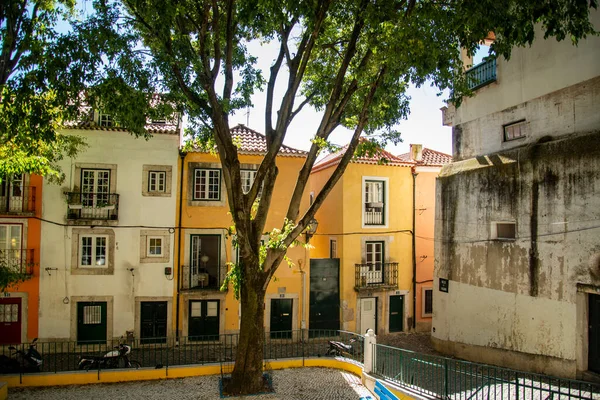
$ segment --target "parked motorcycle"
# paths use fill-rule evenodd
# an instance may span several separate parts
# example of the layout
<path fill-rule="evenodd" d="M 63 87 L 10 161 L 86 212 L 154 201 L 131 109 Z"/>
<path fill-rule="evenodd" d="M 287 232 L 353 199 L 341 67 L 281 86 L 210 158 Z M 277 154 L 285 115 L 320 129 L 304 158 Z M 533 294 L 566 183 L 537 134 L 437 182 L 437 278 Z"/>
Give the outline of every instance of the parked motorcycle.
<path fill-rule="evenodd" d="M 41 354 L 37 351 L 36 347 L 37 337 L 31 343 L 27 352 L 18 349 L 11 345 L 8 349 L 14 352 L 10 357 L 5 355 L 0 355 L 0 374 L 22 373 L 35 372 L 40 372 L 42 364 L 43 363 Z"/>
<path fill-rule="evenodd" d="M 328 341 L 329 347 L 325 355 L 334 356 L 341 356 L 350 358 L 353 356 L 352 352 L 353 348 L 352 344 L 357 341 L 353 338 L 349 340 L 348 345 L 340 341 Z"/>
<path fill-rule="evenodd" d="M 77 367 L 81 370 L 98 369 L 127 368 L 140 368 L 141 365 L 138 361 L 130 360 L 128 356 L 131 352 L 131 346 L 124 344 L 120 344 L 114 347 L 115 350 L 107 352 L 104 356 L 84 355 L 80 356 L 80 360 Z"/>

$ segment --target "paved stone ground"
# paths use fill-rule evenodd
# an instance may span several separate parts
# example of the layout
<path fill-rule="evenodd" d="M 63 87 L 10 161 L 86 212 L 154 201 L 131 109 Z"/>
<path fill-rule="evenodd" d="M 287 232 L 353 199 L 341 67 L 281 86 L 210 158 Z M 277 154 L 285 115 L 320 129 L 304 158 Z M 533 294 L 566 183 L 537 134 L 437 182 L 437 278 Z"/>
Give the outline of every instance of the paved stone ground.
<path fill-rule="evenodd" d="M 219 399 L 219 376 L 206 376 L 171 380 L 110 384 L 96 384 L 92 385 L 44 388 L 25 388 L 9 389 L 9 399 L 53 400 L 110 399 L 147 400 L 158 399 L 162 400 L 169 399 L 183 400 L 187 399 L 206 400 Z M 270 400 L 286 399 L 299 400 L 325 399 L 332 400 L 353 400 L 372 395 L 361 383 L 360 378 L 352 374 L 334 369 L 318 368 L 299 368 L 272 371 L 275 392 L 263 395 L 239 397 L 231 397 L 227 399 Z"/>

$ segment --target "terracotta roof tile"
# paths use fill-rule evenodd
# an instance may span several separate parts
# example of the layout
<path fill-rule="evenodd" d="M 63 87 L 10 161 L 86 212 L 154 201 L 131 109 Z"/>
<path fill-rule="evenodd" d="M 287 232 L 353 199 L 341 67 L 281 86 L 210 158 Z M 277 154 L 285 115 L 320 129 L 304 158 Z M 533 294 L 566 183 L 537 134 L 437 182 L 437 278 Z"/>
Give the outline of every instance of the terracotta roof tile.
<path fill-rule="evenodd" d="M 180 131 L 180 127 L 176 124 L 166 122 L 168 123 L 148 123 L 145 127 L 146 131 L 152 134 L 162 134 L 179 135 Z M 95 130 L 108 131 L 119 131 L 126 132 L 127 130 L 122 127 L 110 127 L 100 126 L 94 121 L 90 120 L 86 120 L 78 123 L 71 124 L 67 124 L 66 127 L 70 129 Z"/>
<path fill-rule="evenodd" d="M 416 165 L 423 166 L 442 166 L 448 164 L 452 162 L 452 156 L 447 154 L 430 149 L 427 148 L 423 148 L 422 153 L 422 160 L 416 162 Z M 410 153 L 399 154 L 397 157 L 407 162 L 415 162 L 413 159 L 412 161 Z"/>

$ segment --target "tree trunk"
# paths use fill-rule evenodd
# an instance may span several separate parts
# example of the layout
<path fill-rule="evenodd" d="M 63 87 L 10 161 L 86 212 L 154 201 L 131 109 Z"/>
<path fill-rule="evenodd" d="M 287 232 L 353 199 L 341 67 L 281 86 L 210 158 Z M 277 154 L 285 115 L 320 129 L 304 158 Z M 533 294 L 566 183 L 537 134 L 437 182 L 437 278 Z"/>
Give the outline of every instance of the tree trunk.
<path fill-rule="evenodd" d="M 228 394 L 249 394 L 261 392 L 263 388 L 264 321 L 264 309 L 265 291 L 263 287 L 264 283 L 260 277 L 262 275 L 255 270 L 252 277 L 247 280 L 240 293 L 242 314 L 238 346 L 232 378 L 226 389 Z"/>

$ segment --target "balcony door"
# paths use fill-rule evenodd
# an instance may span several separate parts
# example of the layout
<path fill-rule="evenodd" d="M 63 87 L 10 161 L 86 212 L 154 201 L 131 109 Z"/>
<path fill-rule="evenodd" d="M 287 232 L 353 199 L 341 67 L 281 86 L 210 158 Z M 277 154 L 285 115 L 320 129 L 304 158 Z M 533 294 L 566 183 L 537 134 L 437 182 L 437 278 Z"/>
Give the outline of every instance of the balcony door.
<path fill-rule="evenodd" d="M 220 235 L 191 235 L 190 279 L 190 288 L 205 288 L 218 289 L 220 282 Z"/>
<path fill-rule="evenodd" d="M 9 212 L 19 212 L 23 211 L 23 200 L 24 182 L 23 175 L 14 175 L 9 179 L 3 178 L 2 182 L 0 185 L 0 209 Z"/>
<path fill-rule="evenodd" d="M 110 170 L 96 169 L 82 169 L 81 184 L 81 202 L 83 207 L 80 215 L 85 218 L 92 218 L 97 214 L 96 209 L 109 205 L 110 181 Z"/>
<path fill-rule="evenodd" d="M 20 270 L 20 266 L 22 261 L 22 225 L 14 224 L 2 224 L 0 227 L 0 266 L 5 266 L 13 270 Z"/>
<path fill-rule="evenodd" d="M 384 251 L 384 241 L 369 241 L 365 243 L 366 251 L 365 258 L 366 262 L 363 268 L 362 275 L 365 276 L 367 284 L 379 284 L 383 283 L 383 273 Z"/>

